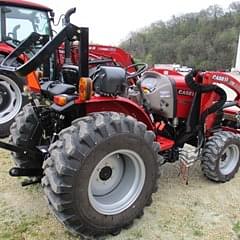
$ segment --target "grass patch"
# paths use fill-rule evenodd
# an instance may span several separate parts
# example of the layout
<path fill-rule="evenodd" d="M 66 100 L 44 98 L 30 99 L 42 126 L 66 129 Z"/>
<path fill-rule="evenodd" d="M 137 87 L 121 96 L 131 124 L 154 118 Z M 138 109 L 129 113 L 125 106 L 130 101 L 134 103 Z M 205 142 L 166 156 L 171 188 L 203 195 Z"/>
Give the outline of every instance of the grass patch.
<path fill-rule="evenodd" d="M 41 225 L 42 220 L 43 222 L 43 217 L 36 215 L 30 217 L 25 214 L 20 210 L 16 212 L 9 206 L 4 202 L 0 202 L 1 210 L 2 210 L 0 214 L 0 239 L 3 240 L 12 240 L 25 239 L 24 234 L 27 234 L 34 230 L 37 226 Z"/>
<path fill-rule="evenodd" d="M 193 235 L 198 237 L 202 237 L 204 235 L 202 230 L 200 229 L 194 229 L 193 231 Z"/>
<path fill-rule="evenodd" d="M 41 184 L 32 184 L 34 185 L 30 185 L 26 187 L 25 186 L 25 190 L 31 193 L 41 193 L 42 191 L 42 189 Z M 27 180 L 25 179 L 27 178 L 23 179 L 21 180 Z"/>
<path fill-rule="evenodd" d="M 233 230 L 237 235 L 240 240 L 240 221 L 236 222 L 233 226 Z"/>
<path fill-rule="evenodd" d="M 34 226 L 39 224 L 40 222 L 40 220 L 37 216 L 36 219 L 29 219 L 21 218 L 19 223 L 16 223 L 16 222 L 10 225 L 10 227 L 6 222 L 4 229 L 0 229 L 0 239 L 3 240 L 7 239 L 8 240 L 24 239 L 23 234 L 27 232 L 29 230 L 33 228 L 34 228 Z"/>
<path fill-rule="evenodd" d="M 136 230 L 131 233 L 131 234 L 134 238 L 135 239 L 139 239 L 143 237 L 142 231 L 140 230 Z"/>

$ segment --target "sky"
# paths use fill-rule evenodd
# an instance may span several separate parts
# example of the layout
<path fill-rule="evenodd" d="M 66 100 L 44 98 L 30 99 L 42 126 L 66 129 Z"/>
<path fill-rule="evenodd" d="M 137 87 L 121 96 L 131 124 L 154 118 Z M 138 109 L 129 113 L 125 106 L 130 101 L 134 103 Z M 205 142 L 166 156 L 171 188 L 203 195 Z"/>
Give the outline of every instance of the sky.
<path fill-rule="evenodd" d="M 59 1 L 53 0 L 35 0 L 34 2 L 42 4 L 52 8 L 56 15 L 56 20 L 60 14 L 65 13 L 70 7 L 77 7 L 77 12 L 71 17 L 71 22 L 82 27 L 89 27 L 90 37 L 90 42 L 95 43 L 109 45 L 118 45 L 119 43 L 127 38 L 130 32 L 139 30 L 149 25 L 154 22 L 161 20 L 166 21 L 170 19 L 173 15 L 177 16 L 191 12 L 197 12 L 210 6 L 211 5 L 217 4 L 226 9 L 233 0 L 202 0 L 198 1 L 194 0 L 147 0 L 145 1 L 127 0 L 63 0 Z"/>

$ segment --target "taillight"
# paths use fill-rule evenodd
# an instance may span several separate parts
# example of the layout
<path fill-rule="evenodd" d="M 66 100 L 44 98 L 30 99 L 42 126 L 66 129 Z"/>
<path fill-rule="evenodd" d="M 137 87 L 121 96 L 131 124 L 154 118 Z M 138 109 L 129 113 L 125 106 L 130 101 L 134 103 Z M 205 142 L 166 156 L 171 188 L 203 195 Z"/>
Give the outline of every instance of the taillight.
<path fill-rule="evenodd" d="M 63 106 L 67 104 L 68 103 L 68 99 L 67 96 L 61 95 L 56 95 L 58 96 L 54 96 L 53 100 L 55 104 L 60 105 L 58 106 Z"/>

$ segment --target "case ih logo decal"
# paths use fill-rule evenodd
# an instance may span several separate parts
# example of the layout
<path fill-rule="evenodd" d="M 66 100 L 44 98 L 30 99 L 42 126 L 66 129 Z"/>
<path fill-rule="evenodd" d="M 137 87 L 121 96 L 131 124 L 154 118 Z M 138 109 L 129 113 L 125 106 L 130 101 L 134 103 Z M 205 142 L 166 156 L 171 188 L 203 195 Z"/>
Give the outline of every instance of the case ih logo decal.
<path fill-rule="evenodd" d="M 233 89 L 235 91 L 240 92 L 240 86 L 239 82 L 238 82 L 230 77 L 221 75 L 214 74 L 213 76 L 212 74 L 212 80 L 216 82 L 224 84 L 229 87 Z"/>
<path fill-rule="evenodd" d="M 213 75 L 212 78 L 214 80 L 222 82 L 229 82 L 229 78 L 226 76 L 217 75 Z"/>
<path fill-rule="evenodd" d="M 177 91 L 178 95 L 189 96 L 194 96 L 194 92 L 190 90 L 178 89 Z"/>

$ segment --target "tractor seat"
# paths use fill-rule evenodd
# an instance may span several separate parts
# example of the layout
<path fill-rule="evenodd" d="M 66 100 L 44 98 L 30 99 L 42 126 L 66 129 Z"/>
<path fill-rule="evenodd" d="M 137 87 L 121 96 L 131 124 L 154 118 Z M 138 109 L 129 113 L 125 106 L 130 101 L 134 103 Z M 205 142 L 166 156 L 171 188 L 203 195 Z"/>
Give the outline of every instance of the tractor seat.
<path fill-rule="evenodd" d="M 78 77 L 79 79 L 79 67 L 77 65 L 69 64 L 63 64 L 61 72 L 62 74 L 64 83 L 73 85 L 77 85 L 79 80 Z"/>
<path fill-rule="evenodd" d="M 62 74 L 64 83 L 76 85 L 78 84 L 79 71 L 79 67 L 77 65 L 69 64 L 63 64 L 61 72 Z M 99 66 L 99 65 L 97 66 L 91 66 L 89 69 L 89 76 L 91 79 L 97 70 Z"/>
<path fill-rule="evenodd" d="M 49 82 L 44 82 L 41 86 L 42 93 L 51 99 L 55 96 L 57 95 L 66 94 L 74 94 L 75 90 L 76 92 L 76 87 L 72 85 L 63 83 L 57 83 L 54 81 L 47 81 Z"/>

